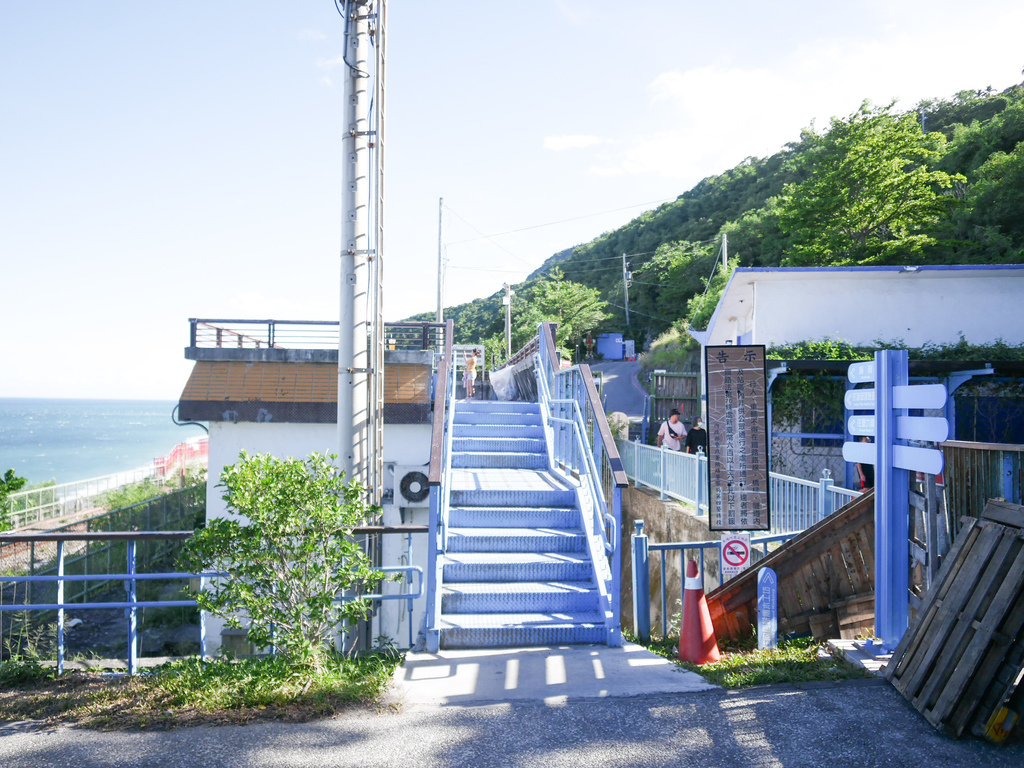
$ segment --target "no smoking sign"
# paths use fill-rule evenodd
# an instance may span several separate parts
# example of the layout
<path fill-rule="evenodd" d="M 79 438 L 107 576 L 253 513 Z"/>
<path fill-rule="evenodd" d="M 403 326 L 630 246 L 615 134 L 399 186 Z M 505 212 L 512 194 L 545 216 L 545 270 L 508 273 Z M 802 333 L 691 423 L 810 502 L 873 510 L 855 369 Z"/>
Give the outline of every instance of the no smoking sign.
<path fill-rule="evenodd" d="M 749 567 L 750 563 L 750 537 L 748 533 L 735 533 L 723 535 L 721 546 L 721 566 L 724 579 L 730 579 Z"/>

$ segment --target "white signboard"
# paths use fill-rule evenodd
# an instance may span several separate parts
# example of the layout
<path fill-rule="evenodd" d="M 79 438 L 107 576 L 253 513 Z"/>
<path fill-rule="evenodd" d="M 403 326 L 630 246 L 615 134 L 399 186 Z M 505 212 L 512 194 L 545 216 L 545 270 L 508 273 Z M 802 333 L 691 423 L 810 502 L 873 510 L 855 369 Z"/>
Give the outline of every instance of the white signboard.
<path fill-rule="evenodd" d="M 730 533 L 723 535 L 721 542 L 721 567 L 724 581 L 730 579 L 742 572 L 750 566 L 750 535 L 746 533 Z"/>

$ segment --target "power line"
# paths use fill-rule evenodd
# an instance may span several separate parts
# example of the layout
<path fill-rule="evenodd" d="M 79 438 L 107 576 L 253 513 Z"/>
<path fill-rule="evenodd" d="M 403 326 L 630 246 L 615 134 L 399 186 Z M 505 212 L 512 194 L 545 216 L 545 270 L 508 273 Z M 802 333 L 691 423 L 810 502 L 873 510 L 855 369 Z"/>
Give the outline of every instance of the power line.
<path fill-rule="evenodd" d="M 633 314 L 639 314 L 670 324 L 675 321 L 668 320 L 642 312 L 632 309 L 629 311 Z M 625 310 L 625 308 L 621 305 L 616 304 L 613 302 L 606 302 L 609 304 L 617 308 Z"/>
<path fill-rule="evenodd" d="M 486 235 L 469 222 L 449 206 L 445 206 L 446 210 L 453 214 L 474 231 L 481 235 L 480 239 L 488 240 L 491 244 L 507 253 L 528 266 L 532 269 L 536 268 L 527 261 L 498 243 L 493 241 L 490 235 Z M 446 245 L 453 245 L 453 243 L 449 243 Z"/>
<path fill-rule="evenodd" d="M 670 201 L 677 198 L 665 198 L 662 199 L 631 205 L 620 208 L 573 217 L 551 222 L 543 223 L 500 232 L 489 235 L 485 235 L 477 230 L 481 237 L 475 239 L 488 239 L 492 237 L 496 237 L 570 222 L 631 209 Z M 473 239 L 450 243 L 454 245 L 475 241 Z"/>

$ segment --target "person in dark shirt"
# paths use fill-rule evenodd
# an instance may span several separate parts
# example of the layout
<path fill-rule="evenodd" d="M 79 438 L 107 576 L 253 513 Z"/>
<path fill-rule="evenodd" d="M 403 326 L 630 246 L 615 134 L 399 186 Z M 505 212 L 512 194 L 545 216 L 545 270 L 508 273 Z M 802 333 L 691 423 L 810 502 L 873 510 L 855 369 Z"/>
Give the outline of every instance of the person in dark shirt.
<path fill-rule="evenodd" d="M 702 419 L 698 417 L 693 420 L 691 429 L 687 434 L 685 444 L 687 453 L 698 453 L 698 448 L 702 448 L 706 455 L 708 448 L 708 439 L 706 430 L 702 427 Z"/>
<path fill-rule="evenodd" d="M 855 463 L 857 477 L 861 490 L 865 491 L 874 487 L 874 466 L 871 464 L 867 464 Z M 859 442 L 870 443 L 872 442 L 871 438 L 866 436 L 861 436 L 858 440 Z"/>

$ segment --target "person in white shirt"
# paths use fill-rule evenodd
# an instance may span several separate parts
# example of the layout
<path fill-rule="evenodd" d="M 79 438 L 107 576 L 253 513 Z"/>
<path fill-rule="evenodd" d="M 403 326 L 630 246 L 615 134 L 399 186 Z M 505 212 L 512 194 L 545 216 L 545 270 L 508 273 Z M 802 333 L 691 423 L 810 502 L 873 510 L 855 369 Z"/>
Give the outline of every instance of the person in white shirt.
<path fill-rule="evenodd" d="M 687 433 L 683 424 L 680 420 L 680 412 L 676 409 L 671 409 L 668 421 L 662 423 L 658 433 L 658 448 L 662 447 L 663 441 L 665 447 L 671 450 L 677 451 L 681 450 L 682 442 L 685 438 Z"/>

